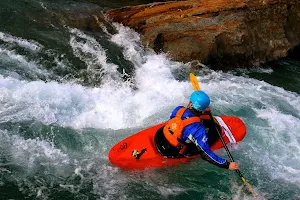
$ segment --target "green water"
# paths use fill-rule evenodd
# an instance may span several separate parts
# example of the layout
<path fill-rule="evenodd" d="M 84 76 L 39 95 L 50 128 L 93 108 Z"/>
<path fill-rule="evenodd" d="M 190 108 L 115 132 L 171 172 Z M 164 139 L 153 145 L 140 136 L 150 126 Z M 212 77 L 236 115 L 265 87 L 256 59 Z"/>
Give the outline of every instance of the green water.
<path fill-rule="evenodd" d="M 252 76 L 260 80 L 265 80 L 270 84 L 282 87 L 287 90 L 295 92 L 299 94 L 300 92 L 300 87 L 299 89 L 300 81 L 299 60 L 293 59 L 294 58 L 289 58 L 273 63 L 273 71 L 275 72 L 268 74 L 264 73 L 256 74 L 254 72 Z M 272 65 L 270 66 L 268 67 L 272 67 Z"/>
<path fill-rule="evenodd" d="M 113 166 L 108 159 L 108 152 L 113 145 L 128 136 L 143 129 L 166 120 L 174 106 L 185 105 L 192 90 L 188 77 L 191 67 L 187 64 L 173 62 L 164 54 L 157 55 L 153 51 L 143 48 L 139 43 L 139 35 L 130 29 L 114 24 L 114 32 L 81 30 L 56 22 L 51 16 L 82 12 L 87 9 L 105 9 L 150 2 L 148 1 L 39 1 L 30 0 L 26 1 L 0 1 L 0 199 L 252 199 L 238 176 L 233 172 L 217 168 L 199 159 L 185 164 L 163 169 L 151 169 L 143 171 L 126 171 Z M 240 163 L 242 173 L 262 199 L 299 199 L 300 193 L 300 113 L 300 75 L 300 62 L 294 57 L 281 60 L 263 67 L 248 70 L 238 69 L 227 72 L 208 70 L 194 70 L 202 87 L 211 97 L 214 115 L 232 115 L 240 117 L 247 125 L 247 135 L 241 144 L 229 146 L 234 158 Z M 220 150 L 217 154 L 226 158 L 226 151 Z"/>

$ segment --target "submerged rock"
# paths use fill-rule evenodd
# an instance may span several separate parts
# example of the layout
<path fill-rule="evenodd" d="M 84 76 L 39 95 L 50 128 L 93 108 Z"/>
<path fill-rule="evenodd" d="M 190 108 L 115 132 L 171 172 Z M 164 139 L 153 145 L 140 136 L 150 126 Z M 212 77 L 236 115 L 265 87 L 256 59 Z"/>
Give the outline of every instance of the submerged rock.
<path fill-rule="evenodd" d="M 198 60 L 205 64 L 210 64 L 215 67 L 234 66 L 251 66 L 256 65 L 281 58 L 287 56 L 288 51 L 300 44 L 300 3 L 296 0 L 191 0 L 187 1 L 177 1 L 157 3 L 123 8 L 111 10 L 108 10 L 104 13 L 113 21 L 121 23 L 132 28 L 141 34 L 143 44 L 153 49 L 157 52 L 163 51 L 169 53 L 174 60 L 186 62 L 194 60 Z"/>
<path fill-rule="evenodd" d="M 97 31 L 101 31 L 104 29 L 111 33 L 115 33 L 116 31 L 115 30 L 107 20 L 103 14 L 103 9 L 100 7 L 94 4 L 89 4 L 77 3 L 79 4 L 74 4 L 69 6 L 68 9 L 64 10 L 56 11 L 49 12 L 46 20 L 50 23 L 56 25 L 70 26 L 71 27 L 80 29 L 85 30 Z"/>

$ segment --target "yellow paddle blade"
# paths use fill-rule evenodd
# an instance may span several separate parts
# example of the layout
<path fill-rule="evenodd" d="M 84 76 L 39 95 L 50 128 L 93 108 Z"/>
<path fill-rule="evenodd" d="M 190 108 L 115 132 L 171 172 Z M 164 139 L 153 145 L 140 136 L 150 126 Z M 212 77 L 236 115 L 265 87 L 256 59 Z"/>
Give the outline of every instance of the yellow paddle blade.
<path fill-rule="evenodd" d="M 190 73 L 190 80 L 193 87 L 195 91 L 198 90 L 200 90 L 200 86 L 196 77 L 193 73 Z"/>

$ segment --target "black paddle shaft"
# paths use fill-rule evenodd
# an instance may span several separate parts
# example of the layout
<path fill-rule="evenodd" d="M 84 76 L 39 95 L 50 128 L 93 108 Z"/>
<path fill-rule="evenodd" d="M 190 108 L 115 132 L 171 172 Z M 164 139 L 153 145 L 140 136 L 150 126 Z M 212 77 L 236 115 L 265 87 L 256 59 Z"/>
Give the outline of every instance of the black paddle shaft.
<path fill-rule="evenodd" d="M 209 115 L 211 119 L 218 134 L 227 153 L 229 157 L 231 162 L 234 162 L 234 160 L 224 140 L 221 134 L 218 129 L 216 123 L 215 125 L 214 119 L 211 112 L 209 112 Z M 239 170 L 235 170 L 240 177 L 243 178 L 243 176 Z"/>

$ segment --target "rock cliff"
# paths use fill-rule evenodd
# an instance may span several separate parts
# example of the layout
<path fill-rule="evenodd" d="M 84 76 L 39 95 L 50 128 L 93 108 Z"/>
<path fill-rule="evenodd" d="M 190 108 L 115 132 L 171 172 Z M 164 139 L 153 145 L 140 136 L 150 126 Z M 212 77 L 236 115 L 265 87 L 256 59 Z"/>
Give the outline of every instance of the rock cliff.
<path fill-rule="evenodd" d="M 113 21 L 121 23 L 132 28 L 141 34 L 143 44 L 153 49 L 157 52 L 163 51 L 169 53 L 172 59 L 185 62 L 197 60 L 215 67 L 234 66 L 251 66 L 260 64 L 287 56 L 288 51 L 300 44 L 300 4 L 298 0 L 190 0 L 188 1 L 171 1 L 123 8 L 111 10 L 108 10 L 104 13 Z"/>

